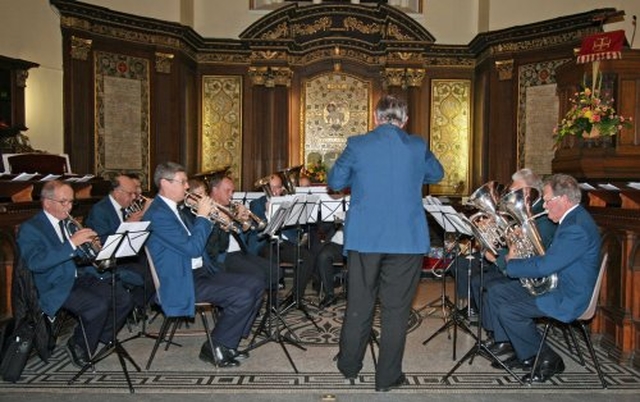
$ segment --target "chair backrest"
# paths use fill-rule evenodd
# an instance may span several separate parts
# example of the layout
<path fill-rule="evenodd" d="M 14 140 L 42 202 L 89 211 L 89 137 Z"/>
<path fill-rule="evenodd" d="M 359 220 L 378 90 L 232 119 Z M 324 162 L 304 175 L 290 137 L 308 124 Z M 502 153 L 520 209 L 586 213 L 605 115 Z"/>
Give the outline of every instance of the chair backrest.
<path fill-rule="evenodd" d="M 596 283 L 595 284 L 590 301 L 588 306 L 581 316 L 577 320 L 587 321 L 591 319 L 595 314 L 599 297 L 600 290 L 603 277 L 607 266 L 608 258 L 608 253 L 605 252 L 602 256 L 601 263 Z"/>
<path fill-rule="evenodd" d="M 148 264 L 155 290 L 156 298 L 159 305 L 162 306 L 162 303 L 160 297 L 160 289 L 161 285 L 151 254 L 147 246 L 144 247 L 148 263 Z"/>

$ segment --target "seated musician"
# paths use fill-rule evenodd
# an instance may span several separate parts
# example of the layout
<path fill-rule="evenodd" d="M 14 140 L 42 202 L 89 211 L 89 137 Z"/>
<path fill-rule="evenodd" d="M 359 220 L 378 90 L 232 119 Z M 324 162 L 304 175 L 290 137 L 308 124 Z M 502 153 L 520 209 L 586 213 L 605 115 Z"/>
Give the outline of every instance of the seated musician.
<path fill-rule="evenodd" d="M 345 258 L 343 254 L 343 231 L 342 224 L 335 223 L 331 223 L 333 229 L 326 230 L 325 235 L 327 240 L 321 243 L 318 248 L 314 251 L 315 259 L 315 272 L 318 276 L 324 290 L 324 297 L 319 303 L 318 308 L 324 309 L 335 304 L 337 300 L 334 288 L 334 273 L 335 271 L 334 264 L 343 262 Z"/>
<path fill-rule="evenodd" d="M 270 267 L 269 259 L 247 252 L 247 236 L 251 234 L 250 224 L 256 225 L 251 219 L 245 206 L 241 205 L 231 206 L 234 189 L 234 184 L 231 178 L 223 174 L 211 177 L 209 195 L 213 201 L 232 212 L 235 217 L 228 217 L 237 231 L 226 230 L 217 225 L 209 239 L 206 249 L 214 264 L 219 265 L 222 271 L 255 275 L 263 281 L 265 289 L 277 291 L 278 287 L 278 267 Z M 243 231 L 242 225 L 238 221 L 248 223 Z"/>
<path fill-rule="evenodd" d="M 111 180 L 111 190 L 109 194 L 94 205 L 87 216 L 85 226 L 89 227 L 99 234 L 102 243 L 104 243 L 108 236 L 114 234 L 122 222 L 134 222 L 141 221 L 144 211 L 150 205 L 150 201 L 145 201 L 143 206 L 134 211 L 131 206 L 140 201 L 139 184 L 134 178 L 127 174 L 119 174 Z M 152 294 L 153 285 L 145 262 L 141 256 L 118 260 L 117 275 L 122 282 L 125 288 L 131 291 L 135 307 L 144 308 Z M 93 274 L 103 279 L 109 276 L 111 272 L 98 272 L 94 270 Z"/>
<path fill-rule="evenodd" d="M 74 200 L 74 191 L 69 185 L 60 181 L 50 181 L 43 185 L 40 196 L 42 211 L 20 225 L 17 238 L 21 258 L 27 268 L 33 272 L 34 281 L 39 294 L 39 302 L 43 311 L 50 319 L 54 318 L 60 309 L 64 309 L 81 318 L 85 328 L 89 350 L 86 350 L 84 337 L 81 328 L 77 326 L 67 343 L 66 348 L 72 363 L 78 367 L 84 367 L 100 342 L 106 344 L 112 341 L 114 333 L 121 328 L 133 306 L 129 294 L 120 286 L 115 286 L 116 318 L 116 328 L 113 327 L 112 294 L 111 281 L 104 281 L 85 272 L 85 268 L 77 264 L 75 258 L 82 256 L 81 244 L 93 242 L 98 234 L 90 228 L 81 228 L 73 233 L 69 232 L 69 216 Z"/>
<path fill-rule="evenodd" d="M 147 243 L 147 247 L 154 262 L 161 285 L 160 296 L 164 313 L 170 316 L 195 316 L 195 302 L 207 302 L 218 306 L 221 310 L 211 336 L 215 345 L 212 351 L 207 340 L 202 344 L 199 358 L 220 368 L 239 366 L 239 360 L 249 357 L 247 353 L 237 350 L 240 340 L 250 334 L 251 327 L 262 302 L 264 285 L 262 280 L 254 276 L 234 273 L 216 272 L 205 250 L 206 243 L 213 229 L 213 223 L 209 218 L 214 207 L 209 196 L 202 196 L 195 207 L 197 216 L 192 223 L 182 219 L 178 207 L 184 201 L 188 183 L 187 176 L 183 167 L 177 163 L 168 162 L 157 165 L 154 175 L 154 182 L 159 191 L 153 202 L 144 215 L 142 219 L 150 221 L 150 233 Z"/>
<path fill-rule="evenodd" d="M 504 362 L 510 367 L 530 369 L 542 339 L 534 320 L 540 317 L 551 317 L 563 322 L 571 322 L 584 312 L 589 303 L 598 276 L 601 240 L 598 228 L 590 214 L 580 205 L 581 191 L 577 182 L 573 177 L 563 174 L 556 174 L 547 179 L 543 186 L 543 201 L 550 220 L 558 224 L 553 241 L 544 254 L 520 259 L 517 250 L 512 246 L 506 256 L 506 275 L 515 278 L 542 278 L 557 274 L 557 288 L 534 295 L 516 281 L 500 286 L 494 286 L 487 294 L 485 298 L 497 320 L 493 330 L 496 343 L 510 343 L 515 353 Z M 546 345 L 531 381 L 543 382 L 556 374 L 562 373 L 565 367 L 561 357 Z M 531 374 L 526 374 L 522 381 L 528 382 Z"/>
<path fill-rule="evenodd" d="M 480 252 L 476 252 L 469 256 L 458 257 L 458 261 L 452 265 L 456 268 L 456 287 L 459 299 L 466 299 L 469 295 L 471 299 L 467 302 L 471 304 L 472 319 L 477 306 L 481 290 L 480 277 L 480 267 L 483 266 L 483 286 L 486 292 L 495 284 L 511 280 L 504 274 L 506 267 L 505 257 L 508 252 L 508 248 L 504 247 L 497 250 L 497 256 L 487 249 L 481 257 Z M 513 173 L 509 191 L 513 191 L 528 187 L 535 188 L 540 195 L 542 191 L 542 180 L 530 169 L 524 168 Z M 555 232 L 556 226 L 545 214 L 535 217 L 535 223 L 544 246 L 548 247 Z M 488 303 L 483 303 L 482 325 L 490 332 L 491 326 L 488 320 L 494 315 L 488 310 Z M 544 211 L 541 198 L 532 206 L 532 214 L 537 215 Z"/>
<path fill-rule="evenodd" d="M 296 296 L 297 291 L 300 290 L 300 297 L 304 296 L 304 291 L 309 280 L 314 267 L 314 262 L 312 254 L 298 237 L 298 230 L 292 227 L 281 231 L 283 241 L 279 242 L 279 246 L 280 262 L 285 262 L 297 267 L 296 260 L 299 251 L 299 257 L 301 261 L 300 272 L 294 270 L 294 284 L 299 284 L 299 290 L 295 285 L 292 294 Z M 267 222 L 266 214 L 268 207 L 268 198 L 266 194 L 250 203 L 250 210 L 260 219 Z M 284 188 L 281 176 L 278 174 L 272 174 L 269 179 L 269 185 L 272 196 L 280 196 L 284 194 Z M 249 249 L 253 252 L 268 258 L 270 254 L 266 239 L 258 239 L 258 241 L 249 241 Z"/>

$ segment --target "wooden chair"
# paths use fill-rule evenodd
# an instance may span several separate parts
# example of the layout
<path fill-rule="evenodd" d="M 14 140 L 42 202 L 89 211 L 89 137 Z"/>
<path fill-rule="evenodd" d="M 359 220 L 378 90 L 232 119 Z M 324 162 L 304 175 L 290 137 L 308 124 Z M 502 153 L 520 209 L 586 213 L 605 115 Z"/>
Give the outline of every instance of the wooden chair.
<path fill-rule="evenodd" d="M 580 348 L 573 335 L 573 328 L 576 327 L 580 328 L 594 365 L 603 388 L 606 389 L 608 385 L 604 377 L 589 334 L 587 330 L 587 326 L 595 314 L 602 281 L 607 266 L 608 254 L 604 253 L 601 259 L 601 263 L 597 279 L 591 297 L 589 304 L 583 313 L 575 320 L 568 323 L 564 323 L 549 317 L 545 317 L 546 323 L 544 327 L 543 334 L 530 374 L 530 380 L 534 377 L 535 370 L 539 362 L 541 353 L 548 336 L 550 330 L 552 326 L 558 327 L 564 331 L 568 330 L 574 340 L 574 344 L 579 357 L 580 362 L 584 367 L 585 363 Z"/>
<path fill-rule="evenodd" d="M 189 322 L 190 317 L 180 316 L 168 316 L 163 312 L 164 318 L 153 348 L 145 368 L 149 369 L 159 347 L 162 342 L 166 342 L 165 352 L 171 344 L 176 344 L 172 341 L 178 328 L 181 324 Z M 211 312 L 213 324 L 215 326 L 215 313 L 216 309 L 213 304 L 206 302 L 196 302 L 195 305 L 196 312 L 200 315 L 202 322 L 211 350 L 214 350 L 214 345 L 211 336 L 211 330 L 207 316 L 207 311 Z M 147 247 L 145 247 L 145 253 L 147 257 L 149 268 L 156 292 L 156 300 L 162 309 L 162 303 L 160 297 L 160 290 L 161 284 L 151 255 Z"/>

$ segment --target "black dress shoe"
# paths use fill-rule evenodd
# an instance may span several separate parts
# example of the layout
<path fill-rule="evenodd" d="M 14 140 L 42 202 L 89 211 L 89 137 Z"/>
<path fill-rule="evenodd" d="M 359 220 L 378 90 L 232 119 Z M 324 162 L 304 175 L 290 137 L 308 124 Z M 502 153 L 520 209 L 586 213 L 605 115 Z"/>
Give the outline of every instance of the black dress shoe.
<path fill-rule="evenodd" d="M 89 361 L 86 351 L 80 346 L 76 344 L 72 337 L 70 337 L 67 343 L 66 348 L 67 353 L 73 365 L 78 368 L 83 368 Z"/>
<path fill-rule="evenodd" d="M 554 355 L 544 359 L 538 363 L 538 367 L 537 367 L 534 372 L 532 377 L 530 373 L 525 374 L 522 378 L 523 383 L 544 383 L 553 376 L 560 373 L 564 372 L 565 368 L 564 362 L 560 356 Z"/>
<path fill-rule="evenodd" d="M 519 360 L 514 353 L 513 355 L 501 362 L 508 368 L 512 370 L 515 369 L 523 369 L 527 370 L 531 368 L 535 359 L 535 356 L 524 360 Z M 491 365 L 493 368 L 500 369 L 504 368 L 497 362 L 495 361 Z"/>
<path fill-rule="evenodd" d="M 391 384 L 387 386 L 376 386 L 375 390 L 378 392 L 387 392 L 391 390 L 392 389 L 399 388 L 400 386 L 408 384 L 405 374 L 401 374 L 396 381 L 395 381 Z"/>
<path fill-rule="evenodd" d="M 513 352 L 513 350 L 512 345 L 508 342 L 496 342 L 489 346 L 488 348 L 489 352 L 496 356 L 502 356 Z"/>
<path fill-rule="evenodd" d="M 324 309 L 333 305 L 337 302 L 337 298 L 334 295 L 330 294 L 332 295 L 326 295 L 319 304 L 319 309 Z"/>
<path fill-rule="evenodd" d="M 235 367 L 239 366 L 240 362 L 231 356 L 229 349 L 221 345 L 215 345 L 213 351 L 212 351 L 207 341 L 202 346 L 199 356 L 200 360 L 214 365 L 220 368 Z"/>

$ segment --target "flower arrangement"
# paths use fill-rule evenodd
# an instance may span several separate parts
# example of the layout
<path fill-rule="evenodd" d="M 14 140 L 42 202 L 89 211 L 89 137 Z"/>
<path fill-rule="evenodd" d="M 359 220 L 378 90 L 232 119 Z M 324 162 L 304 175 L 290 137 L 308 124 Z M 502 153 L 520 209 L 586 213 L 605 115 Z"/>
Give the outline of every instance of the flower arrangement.
<path fill-rule="evenodd" d="M 598 138 L 602 136 L 613 136 L 623 128 L 628 128 L 632 127 L 632 118 L 626 118 L 617 114 L 615 109 L 610 105 L 613 101 L 613 99 L 606 100 L 601 98 L 599 88 L 593 90 L 586 86 L 582 91 L 574 94 L 570 101 L 572 106 L 561 122 L 554 130 L 554 134 L 557 144 L 561 142 L 563 138 L 569 135 L 590 139 Z"/>
<path fill-rule="evenodd" d="M 321 161 L 310 162 L 307 166 L 305 170 L 305 175 L 314 183 L 325 183 L 327 178 L 327 169 L 325 164 Z"/>

